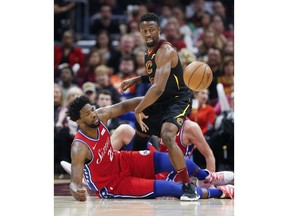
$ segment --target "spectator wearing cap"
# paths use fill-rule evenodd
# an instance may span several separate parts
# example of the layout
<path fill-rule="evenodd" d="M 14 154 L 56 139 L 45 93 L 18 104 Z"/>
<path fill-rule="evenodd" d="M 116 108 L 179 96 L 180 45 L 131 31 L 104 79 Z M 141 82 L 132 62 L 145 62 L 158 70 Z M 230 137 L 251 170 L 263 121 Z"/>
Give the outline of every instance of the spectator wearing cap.
<path fill-rule="evenodd" d="M 82 89 L 85 95 L 87 95 L 89 98 L 90 104 L 96 106 L 94 107 L 98 107 L 96 105 L 96 99 L 97 95 L 96 90 L 96 85 L 94 83 L 90 82 L 86 82 L 82 85 Z"/>
<path fill-rule="evenodd" d="M 121 102 L 120 101 L 120 94 L 113 86 L 110 82 L 110 78 L 109 73 L 110 75 L 110 69 L 105 65 L 101 65 L 95 68 L 96 92 L 100 92 L 99 91 L 104 89 L 109 90 L 112 94 L 112 102 L 113 104 Z"/>

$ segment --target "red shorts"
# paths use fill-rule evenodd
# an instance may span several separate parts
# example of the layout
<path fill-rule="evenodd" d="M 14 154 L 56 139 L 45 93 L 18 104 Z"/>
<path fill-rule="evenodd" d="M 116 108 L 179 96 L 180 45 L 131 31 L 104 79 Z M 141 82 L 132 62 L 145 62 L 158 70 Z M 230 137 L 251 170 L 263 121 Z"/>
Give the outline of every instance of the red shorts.
<path fill-rule="evenodd" d="M 154 168 L 154 153 L 147 150 L 142 151 L 121 151 L 119 158 L 119 167 L 120 171 L 118 177 L 118 183 L 113 187 L 105 188 L 100 191 L 98 196 L 105 198 L 147 198 L 153 194 L 154 190 L 154 183 L 155 179 Z"/>

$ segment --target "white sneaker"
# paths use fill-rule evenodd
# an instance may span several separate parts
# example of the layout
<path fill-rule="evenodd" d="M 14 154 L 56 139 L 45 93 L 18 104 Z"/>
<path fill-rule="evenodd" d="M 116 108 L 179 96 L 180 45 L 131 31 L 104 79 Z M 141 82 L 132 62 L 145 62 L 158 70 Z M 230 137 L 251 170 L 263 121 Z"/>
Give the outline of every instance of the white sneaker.
<path fill-rule="evenodd" d="M 71 164 L 65 161 L 61 161 L 60 163 L 63 169 L 70 175 L 71 175 Z M 82 178 L 82 184 L 85 184 L 83 185 L 88 186 L 88 184 L 86 180 L 84 179 L 86 178 Z"/>
<path fill-rule="evenodd" d="M 65 161 L 61 161 L 60 164 L 65 171 L 70 175 L 71 175 L 71 164 Z"/>
<path fill-rule="evenodd" d="M 220 198 L 222 199 L 227 198 L 234 199 L 234 185 L 226 185 L 222 186 L 217 186 L 217 188 L 221 190 L 223 193 Z"/>
<path fill-rule="evenodd" d="M 205 180 L 198 180 L 198 186 L 202 188 L 208 188 L 212 185 L 216 186 L 221 185 L 225 185 L 229 183 L 234 180 L 234 172 L 230 171 L 212 172 L 205 170 L 206 171 L 209 173 Z"/>

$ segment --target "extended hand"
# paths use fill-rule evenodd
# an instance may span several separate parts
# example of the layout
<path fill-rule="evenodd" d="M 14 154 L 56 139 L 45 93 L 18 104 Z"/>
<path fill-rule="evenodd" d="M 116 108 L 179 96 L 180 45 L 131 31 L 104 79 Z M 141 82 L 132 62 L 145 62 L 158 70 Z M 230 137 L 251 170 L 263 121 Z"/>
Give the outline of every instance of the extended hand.
<path fill-rule="evenodd" d="M 150 116 L 146 116 L 143 112 L 134 112 L 136 119 L 140 126 L 142 131 L 145 132 L 146 132 L 150 129 L 149 128 L 143 121 L 144 117 L 146 119 Z"/>
<path fill-rule="evenodd" d="M 70 190 L 75 199 L 79 201 L 86 201 L 87 199 L 87 190 L 83 187 L 79 188 L 75 183 L 70 183 Z"/>
<path fill-rule="evenodd" d="M 120 91 L 122 95 L 123 93 L 123 92 L 127 90 L 129 87 L 133 86 L 136 82 L 135 78 L 130 78 L 132 79 L 125 80 L 121 83 L 120 87 Z"/>

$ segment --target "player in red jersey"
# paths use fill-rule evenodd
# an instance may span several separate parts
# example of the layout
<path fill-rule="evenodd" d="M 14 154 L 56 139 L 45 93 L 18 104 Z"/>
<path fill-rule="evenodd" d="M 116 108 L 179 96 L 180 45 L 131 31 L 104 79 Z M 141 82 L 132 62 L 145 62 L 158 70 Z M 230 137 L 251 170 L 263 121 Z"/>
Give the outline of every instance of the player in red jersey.
<path fill-rule="evenodd" d="M 138 105 L 142 98 L 133 98 L 114 105 L 96 109 L 89 104 L 89 98 L 86 96 L 80 96 L 72 101 L 68 106 L 67 115 L 79 125 L 79 129 L 71 145 L 71 182 L 69 186 L 71 192 L 75 199 L 84 202 L 87 198 L 87 192 L 85 188 L 82 184 L 82 177 L 84 176 L 90 189 L 96 191 L 96 195 L 102 198 L 152 198 L 166 196 L 170 196 L 180 198 L 183 194 L 182 185 L 176 182 L 160 180 L 155 180 L 155 174 L 163 172 L 169 172 L 175 170 L 170 162 L 167 153 L 145 151 L 114 151 L 110 141 L 110 135 L 108 130 L 105 125 L 110 118 L 116 117 L 126 112 L 132 111 Z M 208 179 L 213 185 L 217 179 L 209 172 L 198 167 L 195 163 L 190 160 L 185 160 L 189 175 L 195 176 L 200 180 Z M 201 189 L 197 187 L 197 196 L 193 199 L 187 201 L 193 201 L 203 197 L 227 197 L 227 189 L 205 189 L 205 194 Z M 234 176 L 228 175 L 223 180 L 223 185 L 230 181 Z"/>
<path fill-rule="evenodd" d="M 185 158 L 190 158 L 193 152 L 193 150 L 197 148 L 204 157 L 206 161 L 206 168 L 210 171 L 215 172 L 215 158 L 211 149 L 205 139 L 201 130 L 201 129 L 197 123 L 190 120 L 187 117 L 180 130 L 177 134 L 175 140 L 177 144 L 183 153 Z M 114 149 L 119 151 L 123 145 L 130 145 L 132 139 L 135 134 L 135 129 L 131 126 L 127 124 L 122 124 L 116 129 L 111 137 L 111 141 Z M 161 152 L 168 152 L 168 148 L 164 144 L 162 139 L 160 139 L 159 147 Z M 151 151 L 151 144 L 146 147 Z"/>

